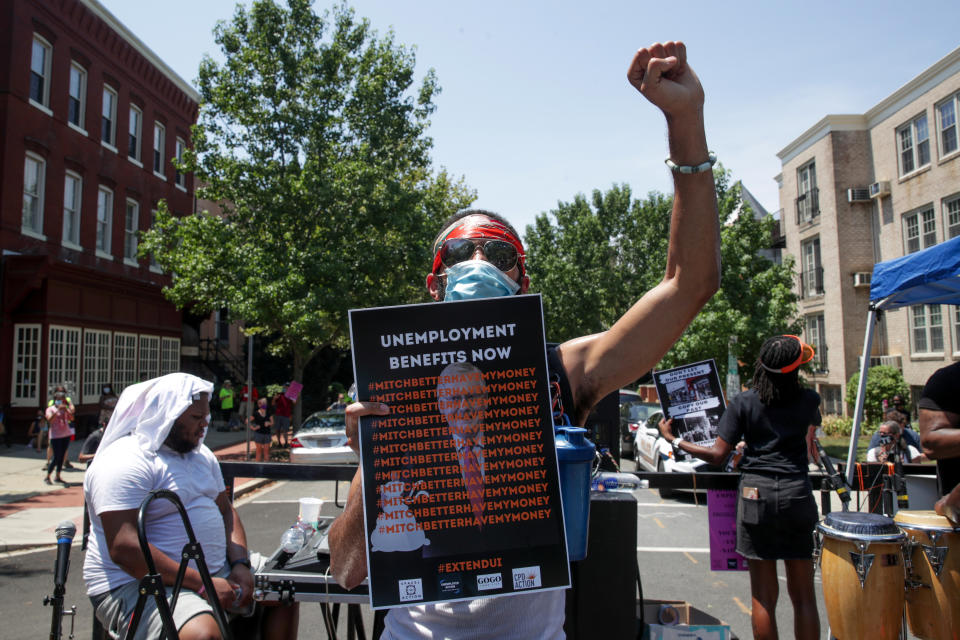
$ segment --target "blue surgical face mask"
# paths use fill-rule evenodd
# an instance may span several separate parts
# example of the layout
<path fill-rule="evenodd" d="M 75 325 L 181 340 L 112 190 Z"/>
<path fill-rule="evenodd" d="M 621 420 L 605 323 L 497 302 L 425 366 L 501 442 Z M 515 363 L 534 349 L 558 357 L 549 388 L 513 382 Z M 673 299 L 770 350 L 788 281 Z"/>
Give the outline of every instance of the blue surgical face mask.
<path fill-rule="evenodd" d="M 485 260 L 475 259 L 458 263 L 450 267 L 446 268 L 445 275 L 447 279 L 445 291 L 444 301 L 453 301 L 514 295 L 520 287 L 518 283 Z"/>

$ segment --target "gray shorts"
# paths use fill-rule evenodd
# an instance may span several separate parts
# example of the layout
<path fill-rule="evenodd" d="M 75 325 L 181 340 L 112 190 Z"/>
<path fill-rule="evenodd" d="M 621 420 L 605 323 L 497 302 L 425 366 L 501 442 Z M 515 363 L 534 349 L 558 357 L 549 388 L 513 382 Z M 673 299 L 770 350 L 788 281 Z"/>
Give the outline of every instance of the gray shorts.
<path fill-rule="evenodd" d="M 95 605 L 95 614 L 105 629 L 109 638 L 116 640 L 123 638 L 139 596 L 139 581 L 134 580 L 108 592 L 91 598 L 95 603 L 99 598 L 99 603 Z M 192 591 L 182 588 L 173 613 L 174 622 L 178 631 L 190 620 L 198 615 L 207 614 L 214 615 L 210 603 L 203 597 Z M 151 640 L 162 636 L 163 624 L 153 596 L 149 596 L 145 602 L 143 613 L 135 634 L 135 640 Z M 229 566 L 226 565 L 212 576 L 224 578 L 230 573 Z M 172 597 L 172 587 L 167 587 L 167 598 Z"/>
<path fill-rule="evenodd" d="M 291 421 L 290 417 L 285 416 L 273 415 L 273 428 L 275 434 L 284 434 L 289 430 Z"/>

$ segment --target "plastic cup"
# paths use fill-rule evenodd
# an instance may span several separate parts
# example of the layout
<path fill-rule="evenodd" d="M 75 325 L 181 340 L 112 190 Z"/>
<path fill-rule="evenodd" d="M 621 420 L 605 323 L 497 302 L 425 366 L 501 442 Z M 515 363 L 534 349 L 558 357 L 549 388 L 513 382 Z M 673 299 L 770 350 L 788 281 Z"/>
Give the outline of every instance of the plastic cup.
<path fill-rule="evenodd" d="M 309 497 L 303 497 L 299 499 L 300 508 L 299 515 L 301 522 L 308 523 L 315 529 L 317 528 L 320 510 L 324 501 L 320 499 Z"/>

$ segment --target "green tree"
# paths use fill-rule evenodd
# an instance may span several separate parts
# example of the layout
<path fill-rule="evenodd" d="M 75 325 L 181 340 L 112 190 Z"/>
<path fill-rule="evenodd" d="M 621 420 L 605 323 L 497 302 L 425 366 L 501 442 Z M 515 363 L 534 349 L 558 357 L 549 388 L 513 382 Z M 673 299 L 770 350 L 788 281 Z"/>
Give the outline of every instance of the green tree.
<path fill-rule="evenodd" d="M 348 309 L 425 300 L 423 275 L 435 229 L 446 216 L 471 202 L 475 196 L 461 181 L 432 170 L 429 152 L 433 143 L 426 133 L 439 85 L 431 69 L 417 86 L 414 80 L 415 57 L 411 50 L 394 42 L 393 33 L 381 37 L 344 5 L 318 16 L 306 0 L 288 0 L 286 8 L 270 0 L 256 0 L 248 9 L 239 4 L 231 20 L 219 22 L 213 33 L 224 60 L 222 64 L 206 56 L 200 65 L 198 82 L 203 104 L 192 137 L 194 148 L 186 153 L 180 170 L 194 172 L 199 182 L 198 197 L 219 203 L 222 213 L 173 216 L 162 203 L 152 229 L 144 234 L 141 249 L 173 276 L 164 294 L 177 305 L 201 313 L 225 306 L 250 334 L 276 336 L 269 350 L 291 356 L 294 378 L 300 379 L 307 363 L 321 350 L 348 346 Z M 330 380 L 316 381 L 323 390 Z"/>
<path fill-rule="evenodd" d="M 868 368 L 864 402 L 865 426 L 872 430 L 879 426 L 884 414 L 883 399 L 891 400 L 896 394 L 904 398 L 909 398 L 909 388 L 900 370 L 894 367 L 886 365 L 879 365 Z M 846 386 L 846 396 L 847 402 L 852 412 L 855 406 L 859 384 L 859 372 L 855 372 L 849 379 Z"/>
<path fill-rule="evenodd" d="M 561 202 L 550 214 L 540 214 L 525 234 L 533 290 L 543 292 L 548 337 L 555 342 L 608 329 L 641 295 L 662 280 L 666 262 L 672 198 L 653 191 L 644 200 L 634 200 L 626 185 L 615 185 L 605 193 L 595 190 L 590 201 L 578 194 L 572 203 Z M 792 291 L 792 262 L 788 259 L 778 266 L 758 252 L 769 247 L 774 222 L 771 216 L 758 221 L 742 200 L 739 184 L 730 184 L 729 174 L 720 167 L 715 171 L 721 227 L 722 286 L 658 365 L 661 369 L 710 358 L 716 361 L 722 379 L 726 375 L 728 350 L 731 336 L 736 338 L 737 358 L 752 365 L 763 341 L 773 334 L 798 332 L 795 295 Z"/>

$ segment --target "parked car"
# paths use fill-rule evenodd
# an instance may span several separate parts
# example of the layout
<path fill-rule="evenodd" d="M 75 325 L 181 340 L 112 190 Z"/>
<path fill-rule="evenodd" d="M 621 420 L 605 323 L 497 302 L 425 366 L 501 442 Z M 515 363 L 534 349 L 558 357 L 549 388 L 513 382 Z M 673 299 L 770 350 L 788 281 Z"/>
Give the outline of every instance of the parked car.
<path fill-rule="evenodd" d="M 634 455 L 634 444 L 637 430 L 645 423 L 650 414 L 660 409 L 658 403 L 645 402 L 637 392 L 621 388 L 619 394 L 621 449 L 622 455 L 629 457 Z"/>
<path fill-rule="evenodd" d="M 658 410 L 649 415 L 645 423 L 637 429 L 634 447 L 634 456 L 638 469 L 656 472 L 697 473 L 718 471 L 722 470 L 686 453 L 677 451 L 662 436 L 659 431 L 658 424 L 663 416 L 662 411 Z M 661 488 L 659 492 L 662 498 L 671 497 L 676 490 Z"/>
<path fill-rule="evenodd" d="M 343 411 L 321 411 L 312 414 L 304 421 L 291 440 L 290 461 L 296 463 L 325 464 L 338 464 L 359 463 L 358 456 L 347 444 L 345 425 L 345 415 Z"/>

